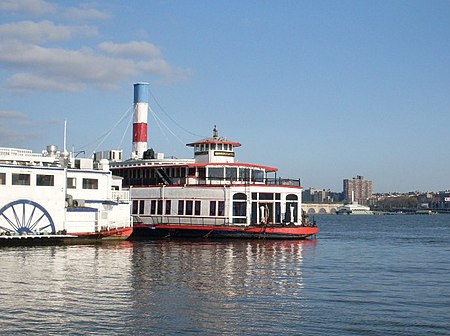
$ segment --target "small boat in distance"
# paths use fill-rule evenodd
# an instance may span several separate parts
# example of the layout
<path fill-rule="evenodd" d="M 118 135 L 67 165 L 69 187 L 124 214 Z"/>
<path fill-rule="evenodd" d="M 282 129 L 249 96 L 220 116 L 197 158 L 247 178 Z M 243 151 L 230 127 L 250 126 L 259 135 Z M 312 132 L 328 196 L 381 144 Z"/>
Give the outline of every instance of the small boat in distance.
<path fill-rule="evenodd" d="M 337 209 L 336 214 L 341 215 L 372 215 L 374 214 L 372 210 L 367 206 L 361 205 L 355 202 L 352 203 L 343 205 Z"/>
<path fill-rule="evenodd" d="M 278 168 L 256 164 L 237 162 L 235 158 L 235 148 L 240 147 L 240 143 L 219 136 L 218 128 L 214 127 L 212 136 L 186 145 L 194 150 L 194 159 L 166 158 L 163 153 L 156 153 L 151 149 L 147 149 L 147 139 L 148 83 L 136 83 L 134 89 L 133 153 L 130 160 L 112 160 L 109 164 L 114 175 L 123 178 L 123 185 L 130 188 L 134 221 L 133 237 L 142 239 L 155 238 L 253 238 L 276 239 L 302 239 L 316 235 L 320 230 L 308 217 L 302 209 L 302 187 L 299 179 L 283 179 L 276 176 Z M 112 158 L 112 152 L 96 153 L 97 158 Z"/>
<path fill-rule="evenodd" d="M 336 214 L 341 215 L 372 215 L 374 214 L 370 207 L 362 205 L 355 201 L 354 193 L 353 190 L 351 194 L 352 200 L 351 198 L 351 203 L 345 204 L 342 206 L 338 207 Z"/>
<path fill-rule="evenodd" d="M 132 234 L 132 222 L 130 214 L 131 203 L 128 191 L 122 189 L 121 179 L 112 175 L 107 160 L 94 164 L 92 159 L 76 158 L 66 151 L 58 151 L 57 146 L 51 145 L 41 153 L 34 153 L 30 150 L 13 148 L 0 148 L 0 245 L 25 244 L 48 244 L 64 242 L 96 241 L 118 239 L 126 239 Z"/>

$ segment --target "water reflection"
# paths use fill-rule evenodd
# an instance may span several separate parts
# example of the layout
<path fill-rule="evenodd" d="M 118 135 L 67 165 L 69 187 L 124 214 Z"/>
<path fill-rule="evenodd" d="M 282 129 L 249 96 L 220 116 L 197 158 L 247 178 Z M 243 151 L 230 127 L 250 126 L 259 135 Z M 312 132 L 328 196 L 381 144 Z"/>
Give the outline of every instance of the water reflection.
<path fill-rule="evenodd" d="M 286 323 L 295 314 L 280 322 L 287 310 L 295 309 L 297 314 L 303 315 L 305 306 L 302 290 L 304 286 L 303 271 L 304 254 L 314 249 L 317 241 L 226 241 L 192 242 L 164 241 L 135 244 L 132 262 L 135 311 L 144 314 L 135 322 L 145 328 L 160 332 L 172 328 L 174 322 L 179 329 L 188 332 L 207 331 L 211 333 L 222 331 L 241 333 L 243 325 L 238 322 L 242 319 L 246 319 L 246 325 L 262 325 L 269 324 L 265 328 L 279 327 L 280 323 Z M 272 313 L 261 321 L 261 317 L 269 308 Z M 156 323 L 148 321 L 150 316 Z"/>
<path fill-rule="evenodd" d="M 127 334 L 131 335 L 150 334 L 196 333 L 209 334 L 256 334 L 298 327 L 298 317 L 306 314 L 308 309 L 303 293 L 304 286 L 303 267 L 305 255 L 315 249 L 316 241 L 205 241 L 193 242 L 171 241 L 153 241 L 149 242 L 129 242 L 95 245 L 71 246 L 21 247 L 2 248 L 0 255 L 2 270 L 0 285 L 0 308 L 4 322 L 2 332 L 9 335 L 20 334 Z"/>

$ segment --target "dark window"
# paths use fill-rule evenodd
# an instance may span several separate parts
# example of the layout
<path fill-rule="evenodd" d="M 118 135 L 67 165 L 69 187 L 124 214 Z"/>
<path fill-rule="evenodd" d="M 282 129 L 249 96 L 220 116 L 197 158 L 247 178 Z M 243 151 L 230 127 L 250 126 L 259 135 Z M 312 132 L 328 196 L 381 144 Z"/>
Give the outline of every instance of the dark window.
<path fill-rule="evenodd" d="M 262 200 L 273 200 L 274 198 L 274 197 L 273 193 L 260 193 L 259 195 L 259 199 Z"/>
<path fill-rule="evenodd" d="M 220 179 L 224 178 L 224 169 L 222 168 L 208 168 L 208 173 L 210 178 L 215 179 Z"/>
<path fill-rule="evenodd" d="M 5 185 L 6 181 L 6 174 L 4 173 L 0 173 L 0 185 Z"/>
<path fill-rule="evenodd" d="M 193 202 L 192 200 L 188 200 L 187 202 L 186 200 L 186 215 L 192 215 L 193 213 Z"/>
<path fill-rule="evenodd" d="M 138 200 L 133 200 L 132 207 L 132 214 L 138 214 Z"/>
<path fill-rule="evenodd" d="M 223 201 L 218 201 L 218 216 L 224 216 L 225 214 L 225 202 Z"/>
<path fill-rule="evenodd" d="M 237 193 L 233 195 L 233 200 L 246 200 L 247 198 L 247 196 L 243 193 Z"/>
<path fill-rule="evenodd" d="M 250 172 L 249 168 L 239 168 L 239 178 L 244 181 L 249 181 L 250 179 Z"/>
<path fill-rule="evenodd" d="M 36 175 L 36 185 L 39 186 L 54 186 L 54 176 L 52 175 L 43 175 L 40 174 Z"/>
<path fill-rule="evenodd" d="M 229 180 L 237 180 L 237 168 L 233 167 L 227 167 L 225 171 L 226 173 L 226 178 Z"/>
<path fill-rule="evenodd" d="M 195 207 L 194 211 L 196 211 L 193 213 L 197 216 L 199 216 L 201 213 L 201 201 L 195 201 Z"/>
<path fill-rule="evenodd" d="M 279 193 L 275 193 L 275 198 L 276 200 L 280 200 L 281 198 L 281 194 Z"/>
<path fill-rule="evenodd" d="M 139 203 L 139 214 L 144 214 L 145 209 L 144 206 L 145 202 L 144 200 L 140 200 Z"/>
<path fill-rule="evenodd" d="M 184 215 L 184 202 L 183 200 L 179 200 L 178 203 L 178 215 Z"/>
<path fill-rule="evenodd" d="M 290 194 L 286 196 L 286 200 L 298 200 L 298 196 L 294 194 Z"/>
<path fill-rule="evenodd" d="M 84 189 L 98 189 L 98 180 L 96 179 L 83 178 L 83 182 L 82 187 Z"/>
<path fill-rule="evenodd" d="M 166 204 L 165 213 L 166 215 L 170 215 L 171 213 L 171 200 L 166 200 Z"/>
<path fill-rule="evenodd" d="M 14 174 L 13 172 L 12 177 L 12 184 L 15 185 L 30 185 L 30 175 L 28 174 Z"/>
<path fill-rule="evenodd" d="M 150 214 L 155 215 L 156 213 L 156 209 L 157 201 L 155 200 L 151 200 L 150 209 Z"/>
<path fill-rule="evenodd" d="M 252 180 L 258 182 L 263 182 L 264 178 L 264 171 L 258 170 L 252 170 Z"/>
<path fill-rule="evenodd" d="M 163 200 L 158 200 L 157 205 L 157 213 L 158 215 L 162 215 L 163 211 Z"/>
<path fill-rule="evenodd" d="M 233 216 L 246 216 L 246 202 L 241 202 L 237 201 L 239 202 L 233 202 Z"/>
<path fill-rule="evenodd" d="M 210 201 L 210 208 L 209 215 L 212 216 L 216 216 L 216 201 Z"/>
<path fill-rule="evenodd" d="M 75 189 L 76 187 L 76 178 L 67 178 L 67 188 L 70 189 Z"/>

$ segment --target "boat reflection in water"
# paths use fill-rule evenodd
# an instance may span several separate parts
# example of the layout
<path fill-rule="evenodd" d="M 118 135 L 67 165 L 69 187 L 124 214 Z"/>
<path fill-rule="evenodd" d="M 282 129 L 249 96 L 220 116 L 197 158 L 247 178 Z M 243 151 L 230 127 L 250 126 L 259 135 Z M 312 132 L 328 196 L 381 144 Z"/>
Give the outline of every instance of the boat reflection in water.
<path fill-rule="evenodd" d="M 2 280 L 0 284 L 0 309 L 5 323 L 2 330 L 6 335 L 23 334 L 140 334 L 168 334 L 189 332 L 202 334 L 227 333 L 245 334 L 254 329 L 256 335 L 263 331 L 276 333 L 282 330 L 292 331 L 299 326 L 298 318 L 306 314 L 308 304 L 303 292 L 305 285 L 303 271 L 305 256 L 314 252 L 317 240 L 260 241 L 262 240 L 156 241 L 108 243 L 89 245 L 2 248 Z M 296 312 L 286 314 L 286 309 Z"/>
<path fill-rule="evenodd" d="M 160 241 L 148 243 L 143 247 L 135 244 L 133 259 L 133 280 L 135 309 L 147 316 L 136 321 L 143 328 L 150 328 L 149 311 L 155 319 L 153 326 L 154 330 L 171 330 L 175 322 L 183 330 L 190 330 L 194 332 L 220 330 L 237 333 L 247 331 L 249 325 L 264 325 L 266 332 L 280 330 L 280 323 L 287 330 L 299 325 L 297 319 L 306 312 L 306 301 L 303 294 L 304 283 L 303 274 L 303 265 L 305 254 L 313 253 L 318 240 L 282 241 L 244 241 L 234 240 L 204 242 Z M 158 319 L 157 316 L 169 316 L 174 319 Z M 292 309 L 296 314 L 286 314 L 286 309 Z M 264 321 L 259 320 L 263 313 Z M 265 313 L 269 308 L 270 314 Z"/>

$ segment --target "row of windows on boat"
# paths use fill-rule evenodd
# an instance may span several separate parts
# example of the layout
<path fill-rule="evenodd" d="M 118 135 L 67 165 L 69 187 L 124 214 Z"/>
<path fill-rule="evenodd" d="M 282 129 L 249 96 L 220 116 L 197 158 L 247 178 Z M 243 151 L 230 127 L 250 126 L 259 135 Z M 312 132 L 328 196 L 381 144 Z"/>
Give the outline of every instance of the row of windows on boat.
<path fill-rule="evenodd" d="M 192 176 L 205 179 L 221 179 L 251 181 L 255 181 L 260 182 L 264 181 L 265 175 L 265 170 L 233 167 L 195 167 L 191 168 L 181 167 L 171 167 L 169 168 L 150 168 L 128 169 L 114 169 L 112 174 L 125 178 L 132 179 L 159 178 L 163 174 L 170 178 L 177 178 L 190 177 Z"/>
<path fill-rule="evenodd" d="M 231 151 L 233 150 L 233 146 L 230 144 L 214 143 L 210 143 L 212 144 L 198 144 L 194 145 L 194 151 L 197 152 L 202 152 L 210 150 L 220 150 Z"/>
<path fill-rule="evenodd" d="M 225 216 L 225 201 L 213 200 L 208 201 L 194 200 L 173 200 L 151 199 L 149 200 L 133 200 L 132 211 L 132 215 L 159 215 L 200 216 L 221 217 Z M 286 212 L 282 215 L 281 208 L 280 194 L 262 193 L 252 193 L 252 201 L 251 205 L 252 211 L 252 222 L 255 223 L 261 220 L 262 215 L 258 216 L 259 208 L 263 207 L 266 214 L 266 220 L 277 223 L 295 221 L 297 221 L 298 195 L 291 194 L 286 196 Z M 245 219 L 247 215 L 247 196 L 242 193 L 236 193 L 233 197 L 233 212 L 234 222 L 239 223 L 245 223 Z M 208 204 L 210 208 L 201 210 L 203 205 Z"/>
<path fill-rule="evenodd" d="M 16 185 L 31 186 L 32 178 L 31 174 L 17 173 L 11 173 L 11 182 L 8 182 L 12 185 Z M 36 186 L 54 186 L 55 182 L 54 175 L 42 174 L 36 174 L 35 177 L 34 182 Z M 90 178 L 85 178 L 81 179 L 81 189 L 98 189 L 98 180 Z M 77 189 L 77 179 L 68 177 L 67 180 L 67 189 Z M 6 173 L 0 173 L 0 185 L 7 185 L 7 177 Z"/>
<path fill-rule="evenodd" d="M 198 200 L 169 200 L 133 200 L 132 211 L 132 215 L 161 215 L 196 216 L 225 217 L 225 202 L 217 200 L 204 201 Z M 251 202 L 251 223 L 259 223 L 263 222 L 268 223 L 297 222 L 298 218 L 298 205 L 297 201 L 292 200 L 286 202 L 286 209 L 285 213 L 281 213 L 281 201 L 276 201 L 271 203 L 267 203 L 255 201 Z M 247 205 L 246 201 L 238 200 L 234 199 L 232 205 L 232 210 L 233 222 L 238 223 L 245 223 L 247 215 Z M 208 208 L 202 210 L 203 202 L 209 204 Z"/>

